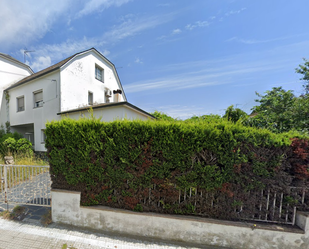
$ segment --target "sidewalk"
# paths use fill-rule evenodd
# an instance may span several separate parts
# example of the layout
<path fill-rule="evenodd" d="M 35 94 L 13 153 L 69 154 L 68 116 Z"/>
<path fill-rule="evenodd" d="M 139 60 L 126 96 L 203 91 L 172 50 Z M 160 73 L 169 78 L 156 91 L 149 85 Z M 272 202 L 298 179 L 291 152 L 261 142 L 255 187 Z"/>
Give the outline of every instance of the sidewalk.
<path fill-rule="evenodd" d="M 91 230 L 79 228 L 71 226 L 61 225 L 53 223 L 46 227 L 43 226 L 40 222 L 41 216 L 47 212 L 49 208 L 30 206 L 29 211 L 22 221 L 11 221 L 0 218 L 0 249 L 62 249 L 68 248 L 75 249 L 95 249 L 104 248 L 131 249 L 139 248 L 142 249 L 172 249 L 176 248 L 180 249 L 187 248 L 223 249 L 223 247 L 207 246 L 200 246 L 183 243 L 178 243 L 154 240 L 145 238 L 125 237 L 118 234 L 109 234 L 100 232 L 96 230 Z"/>

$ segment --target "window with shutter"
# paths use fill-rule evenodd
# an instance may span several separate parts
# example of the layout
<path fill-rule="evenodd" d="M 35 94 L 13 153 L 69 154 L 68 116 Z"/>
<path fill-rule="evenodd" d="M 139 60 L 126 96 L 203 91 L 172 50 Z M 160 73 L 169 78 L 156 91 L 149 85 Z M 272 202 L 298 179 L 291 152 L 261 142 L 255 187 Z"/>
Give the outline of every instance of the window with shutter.
<path fill-rule="evenodd" d="M 33 93 L 34 95 L 34 108 L 41 107 L 43 106 L 43 91 L 41 90 L 42 91 L 38 91 Z"/>
<path fill-rule="evenodd" d="M 17 112 L 20 112 L 25 110 L 24 105 L 24 96 L 20 96 L 22 97 L 18 97 L 17 100 Z"/>

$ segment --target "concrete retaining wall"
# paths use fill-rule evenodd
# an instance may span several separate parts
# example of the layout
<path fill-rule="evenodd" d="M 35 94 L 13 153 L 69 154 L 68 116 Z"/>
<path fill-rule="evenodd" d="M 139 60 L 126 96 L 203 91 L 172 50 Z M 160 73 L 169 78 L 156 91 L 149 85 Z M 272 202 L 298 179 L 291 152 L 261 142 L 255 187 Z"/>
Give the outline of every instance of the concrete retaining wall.
<path fill-rule="evenodd" d="M 203 245 L 210 245 L 225 246 L 242 249 L 269 249 L 267 248 L 289 249 L 296 248 L 309 249 L 309 217 L 307 213 L 297 213 L 296 222 L 300 228 L 294 228 L 283 226 L 258 224 L 238 222 L 221 221 L 197 217 L 185 216 L 163 215 L 151 213 L 138 213 L 125 210 L 115 209 L 100 206 L 92 207 L 84 207 L 80 206 L 80 192 L 76 192 L 60 190 L 52 190 L 52 220 L 56 222 L 91 228 L 109 232 L 116 232 L 124 234 L 143 236 L 147 237 L 197 243 Z"/>

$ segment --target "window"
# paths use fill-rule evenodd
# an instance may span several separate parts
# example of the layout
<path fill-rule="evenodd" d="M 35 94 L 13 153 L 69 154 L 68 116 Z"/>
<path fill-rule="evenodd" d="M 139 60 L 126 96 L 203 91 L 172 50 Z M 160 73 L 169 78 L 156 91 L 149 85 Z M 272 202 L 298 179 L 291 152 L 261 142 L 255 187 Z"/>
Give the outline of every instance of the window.
<path fill-rule="evenodd" d="M 41 143 L 45 143 L 46 137 L 45 131 L 43 128 L 41 131 Z"/>
<path fill-rule="evenodd" d="M 20 112 L 25 110 L 24 103 L 24 96 L 20 96 L 22 97 L 18 97 L 17 100 L 17 112 Z"/>
<path fill-rule="evenodd" d="M 34 95 L 34 108 L 41 107 L 43 106 L 43 91 L 41 90 L 33 93 Z"/>
<path fill-rule="evenodd" d="M 104 71 L 103 69 L 96 65 L 95 68 L 95 77 L 96 79 L 101 81 L 104 82 Z"/>
<path fill-rule="evenodd" d="M 88 92 L 88 105 L 93 105 L 93 93 L 89 91 Z"/>

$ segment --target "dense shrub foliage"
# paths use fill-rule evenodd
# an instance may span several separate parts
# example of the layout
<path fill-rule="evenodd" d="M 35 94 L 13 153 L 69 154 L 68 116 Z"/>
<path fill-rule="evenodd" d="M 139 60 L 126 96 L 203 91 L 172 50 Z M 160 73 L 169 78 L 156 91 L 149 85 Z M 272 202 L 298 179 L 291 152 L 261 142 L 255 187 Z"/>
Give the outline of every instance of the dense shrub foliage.
<path fill-rule="evenodd" d="M 270 188 L 285 192 L 287 187 L 296 184 L 305 184 L 308 179 L 308 141 L 303 138 L 292 139 L 293 133 L 275 134 L 267 130 L 253 128 L 222 120 L 214 122 L 195 121 L 180 122 L 158 121 L 117 121 L 105 123 L 95 119 L 87 119 L 75 120 L 66 119 L 56 122 L 51 122 L 46 125 L 46 145 L 51 169 L 52 187 L 56 189 L 64 189 L 81 191 L 81 199 L 82 205 L 94 205 L 98 204 L 138 211 L 148 211 L 184 214 L 198 214 L 209 217 L 224 218 L 233 218 L 232 211 L 235 207 L 248 199 L 247 195 L 248 191 Z M 210 211 L 203 201 L 204 196 L 209 194 L 216 197 L 221 203 L 215 211 Z"/>
<path fill-rule="evenodd" d="M 13 133 L 9 132 L 7 134 L 2 125 L 0 128 L 0 156 L 3 157 L 10 154 L 17 154 L 15 153 L 26 155 L 24 156 L 29 156 L 33 155 L 33 153 L 32 144 L 20 134 L 16 132 Z"/>

